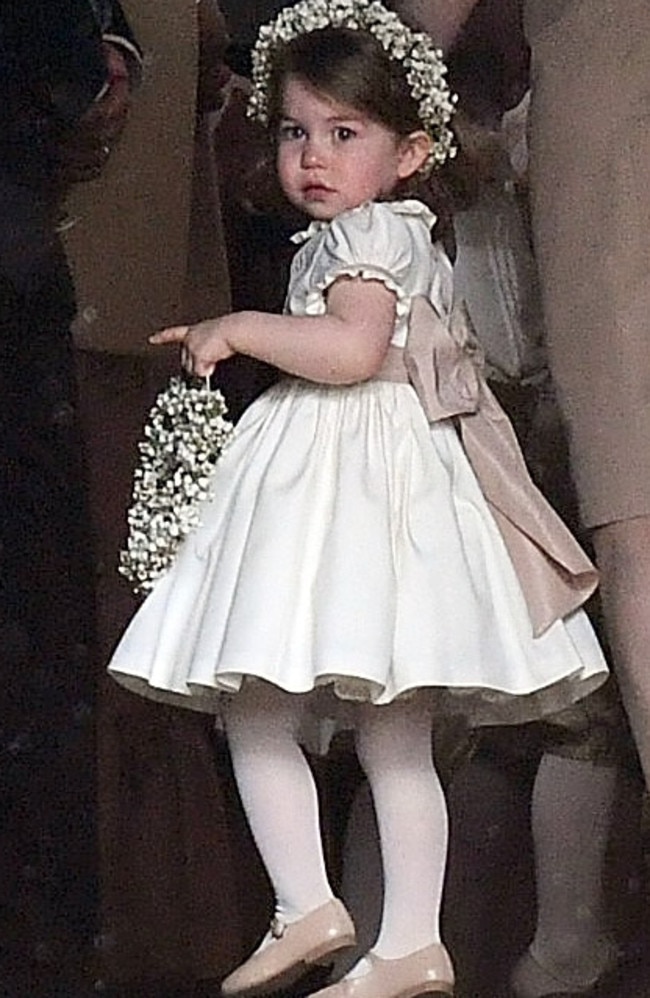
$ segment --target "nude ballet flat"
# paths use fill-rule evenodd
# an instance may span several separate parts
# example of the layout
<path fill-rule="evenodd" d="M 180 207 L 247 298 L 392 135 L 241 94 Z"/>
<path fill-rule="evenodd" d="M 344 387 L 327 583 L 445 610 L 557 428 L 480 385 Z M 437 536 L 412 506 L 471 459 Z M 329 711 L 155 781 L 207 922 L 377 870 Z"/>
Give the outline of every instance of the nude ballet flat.
<path fill-rule="evenodd" d="M 369 972 L 356 978 L 343 980 L 314 994 L 309 998 L 415 998 L 422 995 L 454 995 L 454 971 L 449 955 L 442 944 L 434 944 L 399 959 L 383 959 L 370 952 L 365 958 L 372 964 Z"/>
<path fill-rule="evenodd" d="M 275 918 L 271 925 L 272 940 L 261 950 L 256 952 L 224 980 L 221 986 L 221 992 L 224 998 L 264 995 L 293 983 L 313 966 L 329 962 L 328 957 L 341 949 L 355 945 L 356 940 L 355 929 L 349 915 L 341 902 L 334 898 L 297 921 L 286 924 Z"/>

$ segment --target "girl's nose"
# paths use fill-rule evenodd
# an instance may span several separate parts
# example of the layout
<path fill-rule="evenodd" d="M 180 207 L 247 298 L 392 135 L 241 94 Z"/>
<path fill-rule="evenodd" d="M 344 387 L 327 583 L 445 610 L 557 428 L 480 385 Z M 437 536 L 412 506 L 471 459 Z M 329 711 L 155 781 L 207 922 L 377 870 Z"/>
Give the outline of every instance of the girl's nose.
<path fill-rule="evenodd" d="M 312 138 L 308 139 L 303 147 L 302 160 L 303 167 L 315 167 L 323 164 L 325 156 L 325 151 L 322 143 Z"/>

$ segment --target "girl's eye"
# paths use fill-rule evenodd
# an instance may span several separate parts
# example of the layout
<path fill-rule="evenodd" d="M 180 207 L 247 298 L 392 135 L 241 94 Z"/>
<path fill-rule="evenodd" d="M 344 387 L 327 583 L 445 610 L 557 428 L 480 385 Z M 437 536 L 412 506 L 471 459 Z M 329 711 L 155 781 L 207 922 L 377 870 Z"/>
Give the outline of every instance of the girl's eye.
<path fill-rule="evenodd" d="M 346 126 L 338 126 L 335 131 L 336 137 L 339 141 L 345 142 L 355 137 L 357 133 L 354 129 Z"/>
<path fill-rule="evenodd" d="M 286 123 L 280 126 L 278 136 L 280 141 L 294 141 L 303 138 L 305 134 L 304 130 L 300 125 Z"/>

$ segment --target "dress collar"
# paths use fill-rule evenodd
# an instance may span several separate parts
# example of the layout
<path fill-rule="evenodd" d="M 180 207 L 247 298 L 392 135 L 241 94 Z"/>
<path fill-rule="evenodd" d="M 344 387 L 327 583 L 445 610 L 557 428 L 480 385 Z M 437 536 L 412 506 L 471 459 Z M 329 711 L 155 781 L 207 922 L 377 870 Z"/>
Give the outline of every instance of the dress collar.
<path fill-rule="evenodd" d="M 330 221 L 315 220 L 311 222 L 307 228 L 296 233 L 290 237 L 292 242 L 299 245 L 306 242 L 315 235 L 327 229 L 334 221 L 346 216 L 356 213 L 369 210 L 372 206 L 380 204 L 397 215 L 420 217 L 424 221 L 428 228 L 432 229 L 437 220 L 437 216 L 422 202 L 416 199 L 408 199 L 400 201 L 366 202 L 359 206 L 343 212 Z"/>

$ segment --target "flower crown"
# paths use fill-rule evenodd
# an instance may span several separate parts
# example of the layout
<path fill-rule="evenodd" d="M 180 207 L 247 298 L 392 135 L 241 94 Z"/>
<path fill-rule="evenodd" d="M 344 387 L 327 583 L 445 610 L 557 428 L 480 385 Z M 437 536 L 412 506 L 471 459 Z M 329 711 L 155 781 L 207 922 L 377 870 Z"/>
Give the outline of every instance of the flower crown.
<path fill-rule="evenodd" d="M 390 59 L 402 64 L 406 71 L 406 80 L 418 108 L 418 114 L 424 129 L 433 140 L 433 148 L 423 172 L 444 163 L 447 158 L 455 154 L 454 138 L 449 123 L 454 112 L 456 99 L 445 80 L 446 69 L 441 52 L 426 33 L 411 31 L 395 13 L 386 9 L 378 0 L 301 0 L 294 5 L 283 9 L 274 20 L 261 27 L 252 54 L 252 92 L 249 99 L 248 116 L 264 124 L 268 124 L 268 89 L 274 58 L 279 48 L 300 35 L 331 27 L 367 31 L 377 39 Z"/>

